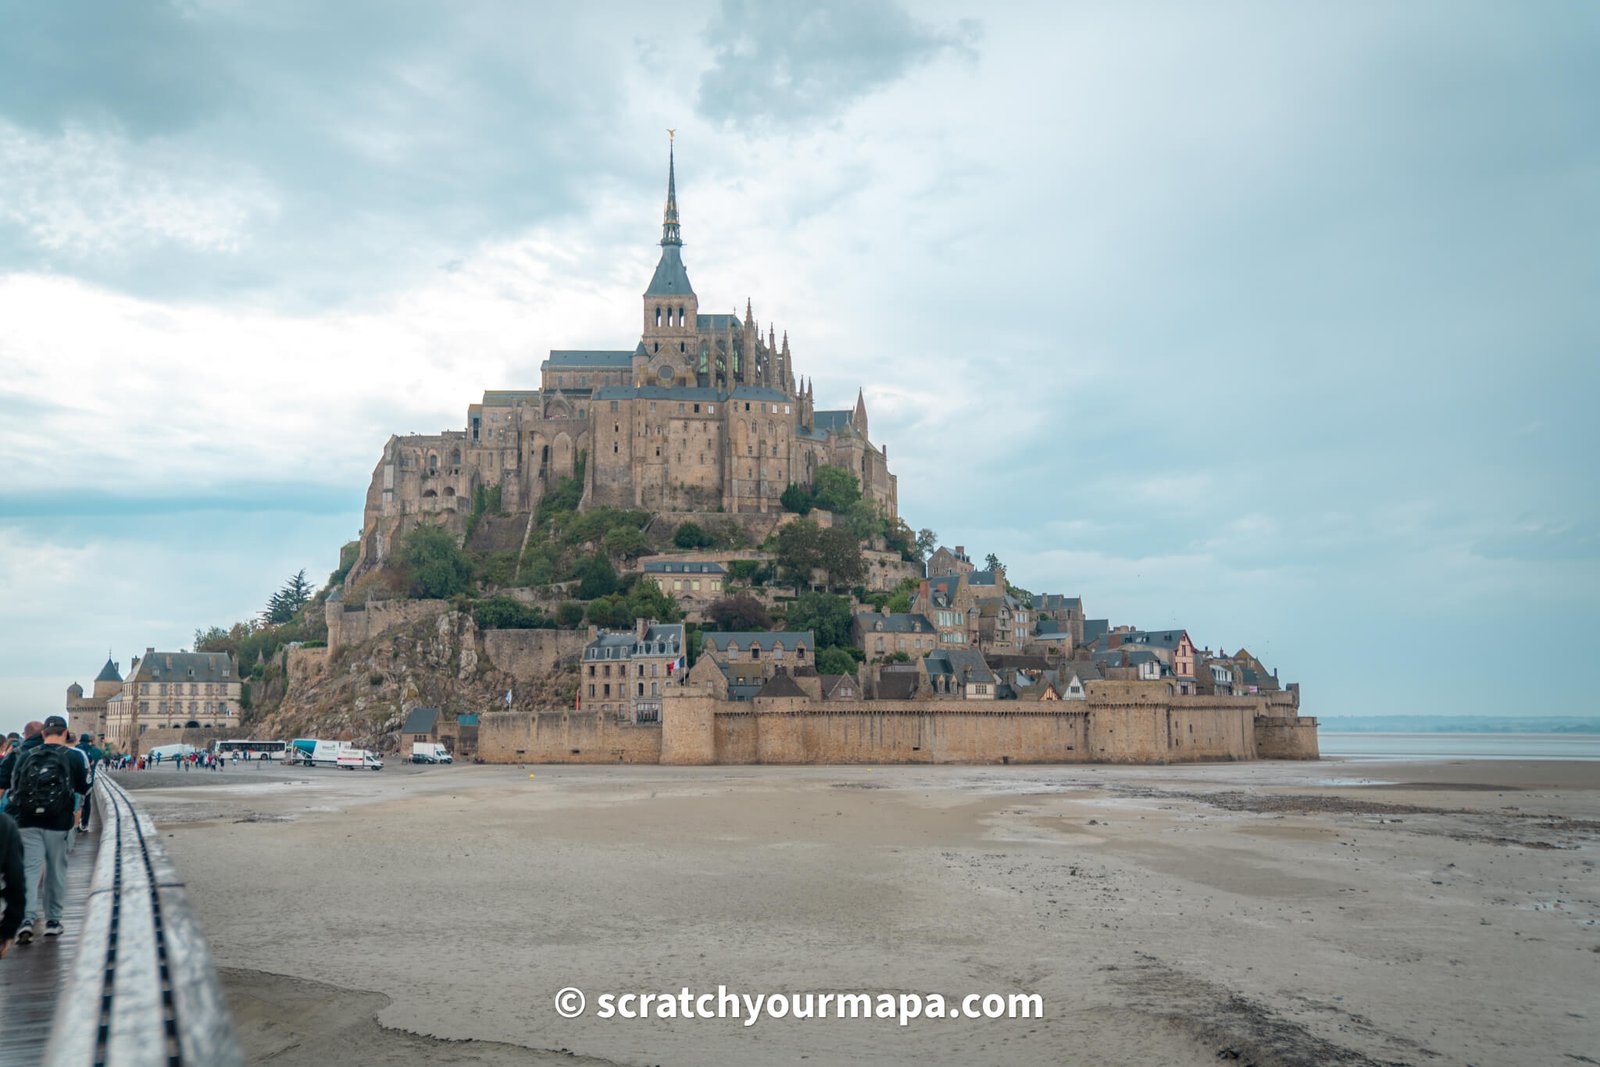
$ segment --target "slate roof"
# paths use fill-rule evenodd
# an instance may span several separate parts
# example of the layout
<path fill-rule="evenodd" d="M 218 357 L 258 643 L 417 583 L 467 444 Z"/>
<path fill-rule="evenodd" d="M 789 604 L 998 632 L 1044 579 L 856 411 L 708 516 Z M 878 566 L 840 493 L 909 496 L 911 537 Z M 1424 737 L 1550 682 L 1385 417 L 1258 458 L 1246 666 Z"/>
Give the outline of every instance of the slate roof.
<path fill-rule="evenodd" d="M 1065 611 L 1075 609 L 1081 610 L 1081 597 L 1069 597 L 1059 594 L 1035 594 L 1035 608 L 1042 612 L 1048 612 Z"/>
<path fill-rule="evenodd" d="M 1102 675 L 1098 667 L 1093 662 L 1079 661 L 1072 661 L 1061 666 L 1056 673 L 1058 680 L 1063 688 L 1069 685 L 1071 679 L 1074 675 L 1082 682 L 1101 679 Z"/>
<path fill-rule="evenodd" d="M 849 410 L 819 410 L 814 412 L 813 424 L 816 430 L 840 432 L 849 426 L 853 412 Z"/>
<path fill-rule="evenodd" d="M 841 689 L 847 687 L 851 690 L 851 696 L 860 696 L 857 679 L 853 675 L 843 674 L 827 674 L 820 676 L 821 690 L 824 699 L 844 699 L 840 694 Z"/>
<path fill-rule="evenodd" d="M 1109 632 L 1109 619 L 1085 619 L 1083 626 L 1083 639 L 1085 643 L 1092 643 Z"/>
<path fill-rule="evenodd" d="M 237 681 L 238 677 L 232 656 L 226 653 L 163 653 L 150 651 L 140 659 L 138 668 L 132 680 L 141 681 L 228 682 Z"/>
<path fill-rule="evenodd" d="M 949 608 L 952 604 L 962 579 L 962 575 L 946 575 L 929 579 L 930 597 L 936 607 Z"/>
<path fill-rule="evenodd" d="M 973 586 L 997 586 L 997 575 L 991 570 L 976 570 L 967 575 L 968 582 Z"/>
<path fill-rule="evenodd" d="M 697 314 L 697 328 L 704 329 L 724 330 L 729 328 L 741 329 L 743 322 L 734 314 Z"/>
<path fill-rule="evenodd" d="M 644 572 L 651 574 L 659 573 L 678 574 L 703 574 L 724 575 L 729 572 L 718 562 L 676 561 L 649 561 L 644 566 Z"/>
<path fill-rule="evenodd" d="M 496 390 L 483 393 L 482 406 L 491 407 L 510 407 L 522 402 L 531 402 L 539 400 L 542 394 L 540 390 Z"/>
<path fill-rule="evenodd" d="M 1044 656 L 1016 654 L 994 654 L 988 657 L 987 661 L 992 668 L 998 670 L 1028 670 L 1047 671 L 1050 667 L 1049 661 Z"/>
<path fill-rule="evenodd" d="M 1131 631 L 1123 633 L 1120 637 L 1122 645 L 1134 644 L 1175 650 L 1186 633 L 1182 628 L 1170 630 L 1158 631 Z"/>
<path fill-rule="evenodd" d="M 712 631 L 703 633 L 703 648 L 725 651 L 734 644 L 741 651 L 746 651 L 754 645 L 769 653 L 781 641 L 787 652 L 802 644 L 808 649 L 815 649 L 814 635 L 812 631 L 790 631 L 718 632 Z"/>
<path fill-rule="evenodd" d="M 1043 640 L 1052 640 L 1070 637 L 1070 632 L 1066 626 L 1057 620 L 1046 618 L 1037 621 L 1034 630 L 1034 637 Z"/>
<path fill-rule="evenodd" d="M 634 352 L 630 350 L 550 350 L 549 357 L 546 361 L 546 366 L 616 368 L 631 367 Z"/>
<path fill-rule="evenodd" d="M 694 295 L 681 255 L 681 248 L 676 245 L 663 245 L 662 254 L 644 296 L 661 296 Z"/>
<path fill-rule="evenodd" d="M 947 674 L 963 684 L 975 683 L 992 683 L 996 681 L 996 677 L 978 652 L 968 649 L 938 649 L 925 660 L 930 674 Z"/>
<path fill-rule="evenodd" d="M 795 680 L 785 673 L 780 672 L 775 674 L 761 688 L 756 695 L 760 697 L 806 697 L 806 693 Z"/>
<path fill-rule="evenodd" d="M 436 708 L 418 707 L 412 709 L 408 714 L 400 731 L 405 734 L 425 734 L 433 732 L 438 721 L 440 713 Z"/>
<path fill-rule="evenodd" d="M 731 393 L 732 398 L 743 400 L 756 400 L 774 402 L 786 402 L 790 399 L 780 390 L 761 386 L 743 385 L 737 385 Z"/>
<path fill-rule="evenodd" d="M 920 685 L 919 675 L 916 670 L 892 670 L 886 669 L 880 672 L 876 698 L 888 700 L 908 700 L 914 697 Z"/>
<path fill-rule="evenodd" d="M 638 656 L 674 656 L 682 653 L 685 647 L 684 624 L 664 624 L 654 623 L 648 627 L 642 641 L 633 630 L 614 632 L 603 631 L 584 648 L 584 659 L 605 660 L 629 659 Z"/>
<path fill-rule="evenodd" d="M 936 629 L 924 615 L 915 613 L 898 613 L 884 614 L 870 611 L 856 614 L 856 621 L 864 633 L 935 633 Z"/>
<path fill-rule="evenodd" d="M 107 661 L 95 679 L 95 682 L 109 681 L 120 682 L 123 680 L 121 676 L 116 663 L 108 657 Z"/>

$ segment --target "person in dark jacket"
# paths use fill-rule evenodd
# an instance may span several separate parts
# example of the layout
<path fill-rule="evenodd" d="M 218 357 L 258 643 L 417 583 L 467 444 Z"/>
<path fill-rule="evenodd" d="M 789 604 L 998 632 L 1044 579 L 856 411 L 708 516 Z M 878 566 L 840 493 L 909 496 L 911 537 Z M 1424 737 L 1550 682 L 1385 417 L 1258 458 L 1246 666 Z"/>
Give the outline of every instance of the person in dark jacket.
<path fill-rule="evenodd" d="M 76 748 L 83 753 L 88 765 L 90 784 L 92 785 L 100 764 L 104 757 L 102 750 L 95 746 L 93 733 L 83 733 Z M 91 830 L 92 791 L 84 795 L 78 815 L 77 829 L 81 833 L 87 833 Z"/>
<path fill-rule="evenodd" d="M 0 813 L 0 959 L 6 955 L 21 924 L 25 913 L 26 899 L 24 883 L 23 847 L 19 831 L 14 820 L 4 813 Z"/>
<path fill-rule="evenodd" d="M 66 891 L 66 871 L 71 832 L 75 824 L 76 800 L 89 790 L 87 760 L 69 745 L 66 720 L 60 716 L 49 716 L 43 724 L 43 743 L 24 753 L 12 769 L 8 787 L 23 843 L 25 904 L 22 924 L 15 939 L 20 946 L 33 941 L 34 921 L 42 902 L 45 921 L 44 936 L 53 938 L 65 932 L 62 920 Z M 46 773 L 61 787 L 56 795 L 41 799 L 24 795 L 31 777 L 36 786 Z M 40 900 L 40 874 L 44 874 L 42 900 Z"/>
<path fill-rule="evenodd" d="M 8 803 L 6 795 L 9 780 L 17 762 L 25 752 L 42 743 L 43 722 L 33 721 L 26 724 L 22 741 L 18 744 L 13 745 L 11 750 L 0 763 L 0 811 L 8 810 Z"/>

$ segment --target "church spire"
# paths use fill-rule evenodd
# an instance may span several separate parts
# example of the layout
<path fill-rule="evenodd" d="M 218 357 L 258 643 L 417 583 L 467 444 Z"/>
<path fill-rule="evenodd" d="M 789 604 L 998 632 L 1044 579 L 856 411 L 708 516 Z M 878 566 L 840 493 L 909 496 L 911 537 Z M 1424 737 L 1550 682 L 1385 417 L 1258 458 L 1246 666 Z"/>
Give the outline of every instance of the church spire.
<path fill-rule="evenodd" d="M 662 246 L 681 246 L 682 244 L 675 190 L 675 129 L 669 129 L 669 177 L 667 198 L 664 212 Z"/>

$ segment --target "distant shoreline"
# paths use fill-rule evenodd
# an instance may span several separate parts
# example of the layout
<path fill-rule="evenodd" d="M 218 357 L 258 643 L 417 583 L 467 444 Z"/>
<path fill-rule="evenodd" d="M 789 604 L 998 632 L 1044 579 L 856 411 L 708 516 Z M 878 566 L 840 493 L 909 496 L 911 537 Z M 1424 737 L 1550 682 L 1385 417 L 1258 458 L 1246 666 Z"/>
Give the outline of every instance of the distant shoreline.
<path fill-rule="evenodd" d="M 1498 734 L 1573 736 L 1600 736 L 1600 717 L 1581 716 L 1561 717 L 1511 717 L 1443 715 L 1437 716 L 1395 715 L 1361 716 L 1318 715 L 1319 728 L 1322 733 L 1445 734 Z"/>

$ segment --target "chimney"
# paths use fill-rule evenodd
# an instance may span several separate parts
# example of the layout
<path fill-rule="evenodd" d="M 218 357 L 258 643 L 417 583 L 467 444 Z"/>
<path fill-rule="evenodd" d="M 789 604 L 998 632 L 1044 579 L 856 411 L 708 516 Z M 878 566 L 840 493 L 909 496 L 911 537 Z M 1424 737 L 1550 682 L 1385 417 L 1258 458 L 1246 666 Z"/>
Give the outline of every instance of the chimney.
<path fill-rule="evenodd" d="M 643 618 L 636 618 L 635 623 L 635 631 L 637 640 L 643 641 L 650 625 L 650 620 Z"/>

